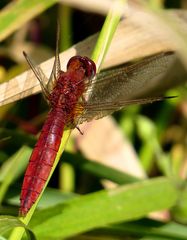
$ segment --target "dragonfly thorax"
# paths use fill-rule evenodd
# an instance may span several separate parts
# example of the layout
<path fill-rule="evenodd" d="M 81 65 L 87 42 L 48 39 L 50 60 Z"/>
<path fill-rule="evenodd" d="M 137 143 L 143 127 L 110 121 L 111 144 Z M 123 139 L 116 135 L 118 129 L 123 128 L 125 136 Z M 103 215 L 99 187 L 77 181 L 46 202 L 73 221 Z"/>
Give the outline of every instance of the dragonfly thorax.
<path fill-rule="evenodd" d="M 85 89 L 85 79 L 86 79 L 84 70 L 78 71 L 72 71 L 62 72 L 59 77 L 57 81 L 57 83 L 50 95 L 49 100 L 51 107 L 59 107 L 63 108 L 69 106 L 69 108 L 72 108 L 77 102 L 83 93 Z"/>

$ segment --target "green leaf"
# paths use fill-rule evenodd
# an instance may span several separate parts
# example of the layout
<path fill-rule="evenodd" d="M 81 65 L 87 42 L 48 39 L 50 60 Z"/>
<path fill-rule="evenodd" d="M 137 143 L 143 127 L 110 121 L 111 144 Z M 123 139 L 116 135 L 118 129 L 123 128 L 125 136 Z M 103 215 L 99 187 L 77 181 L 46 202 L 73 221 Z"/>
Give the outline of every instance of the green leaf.
<path fill-rule="evenodd" d="M 18 218 L 10 216 L 0 216 L 0 233 L 3 234 L 15 227 L 20 227 L 25 228 L 27 234 L 29 239 L 34 240 L 36 239 L 33 232 L 29 229 L 28 228 L 26 225 L 21 222 Z"/>
<path fill-rule="evenodd" d="M 0 18 L 0 42 L 4 39 L 14 31 L 18 29 L 22 26 L 28 21 L 47 9 L 51 6 L 58 2 L 58 0 L 39 0 L 41 1 L 35 0 L 30 1 L 26 0 L 19 0 L 13 2 L 7 6 L 2 11 L 1 9 Z"/>
<path fill-rule="evenodd" d="M 0 170 L 0 183 L 1 181 L 0 190 L 0 204 L 6 192 L 11 183 L 23 172 L 26 167 L 27 162 L 28 164 L 28 159 L 31 153 L 31 148 L 27 147 L 28 146 L 24 146 L 16 153 L 3 164 Z"/>
<path fill-rule="evenodd" d="M 138 179 L 138 178 L 120 171 L 113 168 L 100 163 L 95 161 L 90 161 L 84 158 L 82 155 L 78 154 L 72 154 L 68 152 L 64 152 L 62 159 L 62 161 L 64 161 L 73 165 L 74 167 L 79 169 L 90 173 L 93 174 L 93 175 L 103 179 L 107 179 L 119 184 L 131 183 L 139 181 L 141 179 Z"/>
<path fill-rule="evenodd" d="M 96 64 L 97 68 L 97 72 L 99 72 L 99 70 L 107 52 L 111 43 L 113 37 L 121 18 L 124 13 L 125 6 L 127 6 L 127 0 L 115 0 L 112 5 L 109 12 L 108 13 L 101 31 L 98 38 L 96 45 L 92 54 L 92 59 Z"/>
<path fill-rule="evenodd" d="M 186 240 L 187 238 L 187 230 L 186 226 L 173 222 L 163 222 L 145 218 L 137 221 L 130 222 L 119 224 L 112 225 L 102 228 L 97 229 L 86 233 L 82 235 L 93 236 L 91 237 L 99 235 L 102 236 L 107 236 L 111 237 L 113 236 L 117 237 L 124 236 L 129 237 L 127 236 L 135 237 L 139 239 L 163 239 L 169 239 Z"/>
<path fill-rule="evenodd" d="M 136 122 L 139 136 L 140 136 L 143 141 L 150 141 L 150 138 L 156 137 L 156 128 L 153 122 L 148 118 L 144 116 L 141 116 L 141 115 L 137 117 Z"/>
<path fill-rule="evenodd" d="M 119 187 L 111 190 L 104 190 L 91 194 L 77 198 L 64 205 L 62 204 L 47 210 L 44 210 L 34 216 L 36 216 L 32 223 L 33 225 L 33 229 L 38 239 L 54 239 L 62 237 L 68 237 L 96 228 L 104 226 L 107 224 L 116 223 L 122 221 L 127 221 L 137 219 L 142 217 L 153 211 L 167 209 L 173 206 L 177 199 L 178 193 L 174 185 L 171 181 L 166 178 L 158 178 L 156 179 L 148 180 L 133 184 Z"/>
<path fill-rule="evenodd" d="M 174 219 L 178 222 L 185 224 L 187 224 L 187 188 L 186 183 L 181 193 L 180 198 L 177 203 L 177 204 L 172 210 L 172 215 Z"/>

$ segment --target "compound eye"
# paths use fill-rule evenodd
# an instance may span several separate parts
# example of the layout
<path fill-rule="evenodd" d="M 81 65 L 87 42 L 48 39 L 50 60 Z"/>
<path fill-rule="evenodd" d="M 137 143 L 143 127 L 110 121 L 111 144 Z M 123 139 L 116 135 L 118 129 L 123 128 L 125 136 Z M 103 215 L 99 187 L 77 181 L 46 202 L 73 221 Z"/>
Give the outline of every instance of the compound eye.
<path fill-rule="evenodd" d="M 87 57 L 77 56 L 75 56 L 71 58 L 70 59 L 68 62 L 67 66 L 67 70 L 72 63 L 73 65 L 73 63 L 78 61 L 78 62 L 82 64 L 80 64 L 85 70 L 85 75 L 89 78 L 93 78 L 95 76 L 96 72 L 96 66 L 94 62 L 90 59 Z"/>
<path fill-rule="evenodd" d="M 86 57 L 83 57 L 85 66 L 86 66 L 86 74 L 88 78 L 93 78 L 96 74 L 96 66 L 94 62 L 94 60 L 93 62 L 90 58 Z"/>

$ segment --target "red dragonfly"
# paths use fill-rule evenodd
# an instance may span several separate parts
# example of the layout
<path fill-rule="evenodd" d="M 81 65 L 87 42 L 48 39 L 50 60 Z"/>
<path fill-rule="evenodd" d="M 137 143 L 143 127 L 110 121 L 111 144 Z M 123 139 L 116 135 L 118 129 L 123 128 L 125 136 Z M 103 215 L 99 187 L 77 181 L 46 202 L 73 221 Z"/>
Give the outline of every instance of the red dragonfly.
<path fill-rule="evenodd" d="M 96 75 L 96 65 L 89 57 L 75 56 L 70 59 L 67 65 L 67 72 L 61 71 L 58 46 L 58 33 L 57 36 L 56 55 L 52 71 L 49 80 L 39 67 L 35 65 L 25 52 L 23 53 L 32 70 L 40 83 L 43 94 L 49 104 L 50 108 L 48 115 L 40 134 L 38 141 L 35 146 L 31 155 L 25 174 L 20 197 L 21 204 L 19 214 L 22 216 L 26 215 L 29 210 L 35 202 L 42 190 L 49 175 L 59 148 L 63 134 L 65 128 L 76 128 L 81 132 L 77 125 L 83 122 L 101 118 L 123 108 L 128 105 L 140 103 L 143 104 L 164 99 L 164 97 L 158 97 L 127 100 L 134 89 L 142 88 L 153 77 L 163 73 L 169 65 L 167 58 L 170 53 L 164 53 L 158 54 L 126 67 L 119 67 L 113 70 L 102 72 Z"/>

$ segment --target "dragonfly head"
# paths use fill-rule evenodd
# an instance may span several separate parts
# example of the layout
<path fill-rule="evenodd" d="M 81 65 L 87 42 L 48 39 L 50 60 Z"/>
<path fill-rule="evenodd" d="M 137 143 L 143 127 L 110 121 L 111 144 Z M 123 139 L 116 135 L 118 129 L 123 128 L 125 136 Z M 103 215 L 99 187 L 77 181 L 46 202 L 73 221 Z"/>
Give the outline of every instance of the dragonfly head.
<path fill-rule="evenodd" d="M 85 69 L 85 73 L 86 77 L 91 78 L 93 78 L 95 76 L 96 72 L 96 66 L 94 62 L 90 59 L 89 58 L 84 56 L 85 57 L 79 56 L 75 56 L 71 58 L 70 59 L 67 64 L 67 69 L 73 68 L 74 69 L 80 69 L 78 68 L 83 67 Z"/>

